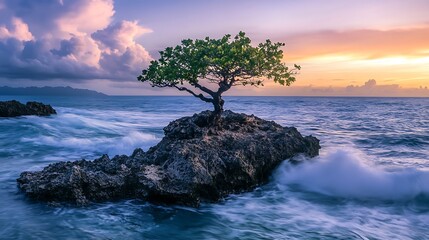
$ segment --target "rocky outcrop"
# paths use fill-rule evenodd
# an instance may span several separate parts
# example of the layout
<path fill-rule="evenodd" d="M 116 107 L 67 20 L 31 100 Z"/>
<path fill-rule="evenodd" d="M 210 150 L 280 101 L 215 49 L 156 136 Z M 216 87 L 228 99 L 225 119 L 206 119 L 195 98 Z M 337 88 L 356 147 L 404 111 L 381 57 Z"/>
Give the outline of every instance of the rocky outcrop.
<path fill-rule="evenodd" d="M 304 154 L 311 158 L 319 154 L 319 140 L 311 136 L 303 137 L 294 127 L 283 127 L 274 122 L 261 119 L 257 117 L 225 111 L 222 115 L 220 124 L 215 125 L 211 124 L 211 112 L 207 111 L 188 117 L 184 117 L 172 122 L 164 128 L 165 136 L 158 144 L 146 151 L 137 148 L 131 156 L 116 156 L 111 159 L 105 155 L 93 161 L 82 160 L 73 162 L 61 162 L 52 164 L 37 172 L 23 172 L 17 180 L 19 188 L 31 198 L 51 202 L 66 201 L 84 205 L 92 201 L 102 201 L 127 198 L 138 198 L 157 203 L 178 204 L 193 206 L 198 206 L 201 201 L 216 201 L 229 194 L 252 190 L 257 186 L 266 182 L 272 171 L 281 162 L 298 154 Z"/>
<path fill-rule="evenodd" d="M 14 117 L 26 115 L 48 116 L 52 114 L 56 114 L 56 112 L 50 105 L 46 105 L 42 103 L 36 102 L 27 102 L 25 105 L 15 100 L 11 100 L 13 101 L 8 101 L 0 102 L 0 117 Z"/>

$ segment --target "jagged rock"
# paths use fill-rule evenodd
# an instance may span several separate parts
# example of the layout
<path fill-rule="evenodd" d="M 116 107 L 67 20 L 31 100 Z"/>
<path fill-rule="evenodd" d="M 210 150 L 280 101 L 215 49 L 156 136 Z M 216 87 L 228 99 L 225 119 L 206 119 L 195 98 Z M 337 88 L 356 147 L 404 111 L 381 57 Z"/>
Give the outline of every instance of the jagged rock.
<path fill-rule="evenodd" d="M 281 162 L 298 154 L 304 154 L 310 157 L 317 156 L 320 148 L 319 140 L 311 136 L 303 137 L 294 127 L 283 127 L 274 122 L 261 119 L 257 117 L 225 111 L 222 115 L 220 124 L 212 125 L 212 114 L 209 110 L 189 117 L 181 118 L 172 122 L 164 128 L 165 136 L 156 146 L 152 147 L 146 152 L 137 148 L 131 156 L 116 156 L 111 159 L 106 155 L 93 161 L 82 160 L 73 162 L 61 162 L 52 164 L 37 172 L 23 172 L 17 180 L 19 188 L 31 198 L 51 202 L 66 201 L 84 205 L 91 201 L 102 201 L 125 198 L 138 198 L 157 203 L 178 204 L 193 206 L 198 206 L 201 201 L 216 201 L 229 194 L 252 190 L 257 186 L 266 182 L 272 171 Z"/>
<path fill-rule="evenodd" d="M 56 112 L 50 105 L 46 105 L 42 103 L 36 102 L 27 102 L 25 105 L 15 100 L 11 100 L 13 101 L 8 101 L 0 102 L 0 117 L 14 117 L 26 115 L 48 116 L 52 114 L 56 114 Z"/>

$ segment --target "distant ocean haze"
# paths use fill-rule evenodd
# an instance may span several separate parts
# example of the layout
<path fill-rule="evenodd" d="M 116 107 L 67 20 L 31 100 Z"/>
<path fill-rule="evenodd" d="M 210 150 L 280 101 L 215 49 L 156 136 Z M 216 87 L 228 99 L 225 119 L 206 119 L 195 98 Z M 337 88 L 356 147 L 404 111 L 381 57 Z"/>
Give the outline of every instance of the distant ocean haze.
<path fill-rule="evenodd" d="M 28 96 L 78 96 L 97 97 L 108 96 L 99 92 L 86 89 L 77 89 L 69 87 L 22 87 L 18 88 L 3 86 L 5 87 L 0 87 L 0 95 L 17 96 L 23 96 L 21 95 Z"/>

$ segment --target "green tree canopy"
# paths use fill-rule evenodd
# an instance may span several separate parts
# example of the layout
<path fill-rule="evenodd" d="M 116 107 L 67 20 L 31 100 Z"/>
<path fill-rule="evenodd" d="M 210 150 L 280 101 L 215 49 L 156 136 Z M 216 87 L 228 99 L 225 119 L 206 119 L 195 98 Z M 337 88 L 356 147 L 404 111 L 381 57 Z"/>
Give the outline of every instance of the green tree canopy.
<path fill-rule="evenodd" d="M 194 40 L 188 39 L 183 41 L 175 47 L 167 47 L 164 51 L 160 51 L 160 59 L 151 61 L 148 68 L 142 71 L 142 75 L 138 76 L 138 80 L 144 82 L 149 82 L 152 87 L 172 87 L 181 91 L 185 91 L 202 100 L 213 104 L 215 112 L 219 114 L 223 111 L 223 103 L 222 94 L 234 86 L 263 86 L 264 80 L 272 80 L 277 83 L 288 86 L 295 81 L 294 75 L 300 70 L 300 66 L 296 65 L 290 69 L 282 62 L 283 52 L 280 48 L 286 44 L 282 43 L 273 43 L 269 39 L 255 47 L 251 45 L 251 40 L 246 36 L 244 32 L 241 32 L 233 38 L 229 34 L 219 39 L 212 39 L 208 37 L 201 40 Z M 214 84 L 217 89 L 209 88 Z"/>

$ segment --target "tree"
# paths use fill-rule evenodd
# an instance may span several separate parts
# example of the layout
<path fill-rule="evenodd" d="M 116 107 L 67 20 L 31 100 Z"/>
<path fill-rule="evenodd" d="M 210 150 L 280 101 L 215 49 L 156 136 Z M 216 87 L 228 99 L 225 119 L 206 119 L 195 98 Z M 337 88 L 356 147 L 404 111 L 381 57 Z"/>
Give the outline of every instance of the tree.
<path fill-rule="evenodd" d="M 247 37 L 244 32 L 241 32 L 232 39 L 230 34 L 226 35 L 220 39 L 212 39 L 208 37 L 202 40 L 194 40 L 188 39 L 183 41 L 175 47 L 167 47 L 164 51 L 160 51 L 160 59 L 151 61 L 148 68 L 142 71 L 142 75 L 138 76 L 138 80 L 142 82 L 149 82 L 152 87 L 173 87 L 181 91 L 185 91 L 202 100 L 214 104 L 214 113 L 219 116 L 223 110 L 224 101 L 222 98 L 222 94 L 234 86 L 263 86 L 264 80 L 268 79 L 280 84 L 288 86 L 296 80 L 294 76 L 301 67 L 295 64 L 294 68 L 290 69 L 281 61 L 283 57 L 283 52 L 280 48 L 286 44 L 282 43 L 272 43 L 269 39 L 255 47 L 251 46 L 251 39 Z M 214 85 L 217 89 L 215 90 L 207 85 Z"/>

